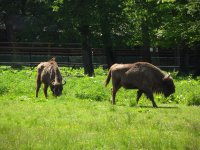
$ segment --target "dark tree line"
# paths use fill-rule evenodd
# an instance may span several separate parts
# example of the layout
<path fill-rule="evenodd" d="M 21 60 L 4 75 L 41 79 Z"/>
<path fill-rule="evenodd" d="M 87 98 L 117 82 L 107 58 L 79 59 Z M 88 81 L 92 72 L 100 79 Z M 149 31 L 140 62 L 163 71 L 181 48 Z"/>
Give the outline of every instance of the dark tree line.
<path fill-rule="evenodd" d="M 93 72 L 91 47 L 103 47 L 106 58 L 106 62 L 109 68 L 116 61 L 113 55 L 113 48 L 126 48 L 141 47 L 144 61 L 151 62 L 151 55 L 149 49 L 150 47 L 169 48 L 176 48 L 179 50 L 181 58 L 180 63 L 180 72 L 187 72 L 186 68 L 185 59 L 187 59 L 187 54 L 191 50 L 195 51 L 196 73 L 200 72 L 199 58 L 200 32 L 200 2 L 197 0 L 0 0 L 0 25 L 1 41 L 27 41 L 34 42 L 39 41 L 43 42 L 66 43 L 82 43 L 83 65 L 84 63 L 85 73 L 91 76 Z"/>

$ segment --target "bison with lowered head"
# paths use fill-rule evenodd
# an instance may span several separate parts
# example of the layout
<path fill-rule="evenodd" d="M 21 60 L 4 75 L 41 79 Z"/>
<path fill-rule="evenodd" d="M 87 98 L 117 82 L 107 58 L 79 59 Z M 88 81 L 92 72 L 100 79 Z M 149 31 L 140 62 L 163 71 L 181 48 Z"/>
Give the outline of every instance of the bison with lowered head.
<path fill-rule="evenodd" d="M 62 94 L 63 87 L 62 78 L 61 74 L 58 68 L 58 66 L 55 60 L 55 58 L 53 58 L 47 62 L 41 62 L 37 67 L 37 82 L 36 93 L 36 97 L 38 97 L 38 94 L 41 84 L 44 83 L 44 92 L 46 99 L 47 97 L 47 90 L 50 85 L 51 90 L 53 93 L 53 95 L 58 96 Z"/>
<path fill-rule="evenodd" d="M 106 87 L 109 82 L 111 77 L 112 77 L 112 83 L 113 87 L 112 92 L 112 104 L 115 104 L 115 98 L 116 94 L 120 87 L 124 87 L 126 89 L 138 89 L 137 94 L 137 100 L 136 98 L 137 104 L 140 98 L 143 93 L 151 100 L 153 107 L 157 107 L 157 106 L 154 100 L 153 94 L 154 92 L 159 93 L 163 93 L 165 97 L 167 97 L 173 93 L 175 92 L 175 85 L 174 85 L 172 77 L 168 74 L 167 74 L 162 71 L 157 67 L 149 63 L 145 62 L 135 62 L 137 63 L 129 64 L 116 64 L 112 65 L 109 71 L 109 72 L 105 83 Z"/>

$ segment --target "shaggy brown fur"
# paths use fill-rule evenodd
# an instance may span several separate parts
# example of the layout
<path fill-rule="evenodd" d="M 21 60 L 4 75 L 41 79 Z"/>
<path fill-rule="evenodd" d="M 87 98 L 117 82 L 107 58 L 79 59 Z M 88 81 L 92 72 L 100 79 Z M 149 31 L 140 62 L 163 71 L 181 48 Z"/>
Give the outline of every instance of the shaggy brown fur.
<path fill-rule="evenodd" d="M 158 107 L 157 106 L 154 100 L 153 94 L 154 92 L 161 93 L 162 93 L 167 97 L 171 94 L 175 92 L 175 85 L 174 85 L 172 77 L 162 71 L 157 67 L 149 63 L 145 62 L 135 62 L 137 63 L 129 64 L 116 64 L 112 65 L 109 71 L 105 84 L 107 86 L 112 76 L 112 83 L 113 87 L 112 92 L 112 104 L 115 104 L 115 97 L 118 90 L 122 87 L 126 89 L 138 89 L 136 102 L 137 101 L 138 102 L 143 92 L 152 102 L 153 106 L 154 107 Z"/>
<path fill-rule="evenodd" d="M 38 97 L 38 93 L 42 82 L 43 84 L 44 82 L 44 92 L 46 99 L 47 97 L 47 90 L 50 85 L 51 90 L 55 96 L 57 96 L 61 95 L 63 88 L 62 77 L 60 72 L 58 68 L 58 66 L 55 60 L 55 58 L 53 58 L 47 62 L 41 62 L 37 67 L 37 82 L 36 93 L 36 97 Z"/>

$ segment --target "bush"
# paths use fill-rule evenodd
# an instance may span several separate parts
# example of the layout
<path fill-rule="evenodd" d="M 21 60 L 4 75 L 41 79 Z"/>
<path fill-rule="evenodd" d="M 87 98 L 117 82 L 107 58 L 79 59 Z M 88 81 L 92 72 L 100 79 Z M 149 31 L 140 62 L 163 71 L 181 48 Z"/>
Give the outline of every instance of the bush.
<path fill-rule="evenodd" d="M 96 76 L 101 75 L 99 76 L 105 75 L 109 72 L 108 71 L 106 68 L 104 71 L 103 67 L 99 67 L 94 70 Z"/>
<path fill-rule="evenodd" d="M 0 85 L 0 95 L 2 95 L 8 92 L 8 88 L 6 86 L 2 85 Z"/>
<path fill-rule="evenodd" d="M 108 90 L 103 86 L 103 82 L 99 78 L 95 78 L 85 77 L 80 79 L 79 84 L 77 88 L 78 88 L 75 95 L 77 98 L 84 99 L 88 99 L 98 101 L 102 101 L 107 99 L 108 95 L 109 94 L 105 91 Z"/>
<path fill-rule="evenodd" d="M 191 95 L 191 97 L 192 98 L 188 99 L 188 103 L 186 104 L 190 105 L 194 105 L 199 106 L 200 104 L 200 94 L 195 94 Z"/>

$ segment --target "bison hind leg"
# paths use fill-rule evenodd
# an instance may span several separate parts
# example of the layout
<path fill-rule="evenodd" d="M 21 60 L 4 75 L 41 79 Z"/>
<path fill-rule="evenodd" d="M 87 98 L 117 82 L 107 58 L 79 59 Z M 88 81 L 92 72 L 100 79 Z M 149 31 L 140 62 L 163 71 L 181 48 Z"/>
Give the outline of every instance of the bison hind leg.
<path fill-rule="evenodd" d="M 153 92 L 145 92 L 145 94 L 147 97 L 147 98 L 151 100 L 153 107 L 157 108 L 158 107 L 154 100 Z"/>
<path fill-rule="evenodd" d="M 116 102 L 115 101 L 116 94 L 120 87 L 120 86 L 116 87 L 113 87 L 112 92 L 112 103 L 114 106 Z"/>
<path fill-rule="evenodd" d="M 40 74 L 37 75 L 36 88 L 36 97 L 38 97 L 38 93 L 41 86 L 41 82 L 40 78 L 41 80 Z"/>
<path fill-rule="evenodd" d="M 115 99 L 117 91 L 121 88 L 121 85 L 119 81 L 113 81 L 112 95 L 112 102 L 113 106 L 115 103 Z"/>
<path fill-rule="evenodd" d="M 36 97 L 38 97 L 38 93 L 41 85 L 41 82 L 37 82 L 37 83 L 36 87 L 37 85 L 36 90 Z"/>
<path fill-rule="evenodd" d="M 44 84 L 44 92 L 46 99 L 48 96 L 47 94 L 48 86 L 47 84 Z"/>

